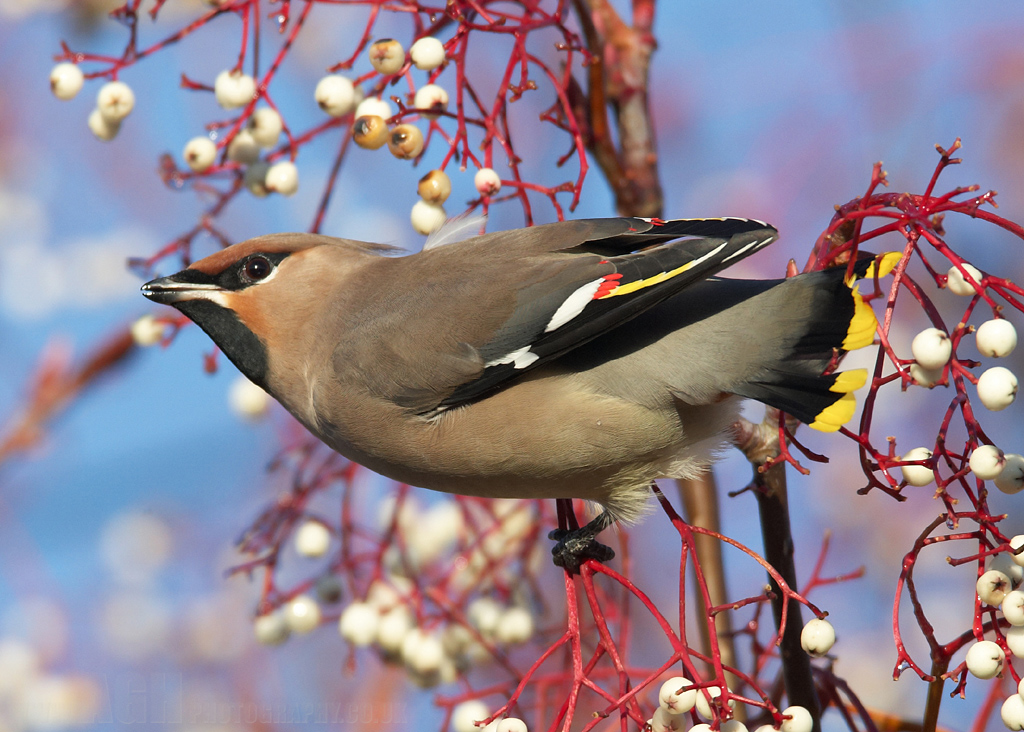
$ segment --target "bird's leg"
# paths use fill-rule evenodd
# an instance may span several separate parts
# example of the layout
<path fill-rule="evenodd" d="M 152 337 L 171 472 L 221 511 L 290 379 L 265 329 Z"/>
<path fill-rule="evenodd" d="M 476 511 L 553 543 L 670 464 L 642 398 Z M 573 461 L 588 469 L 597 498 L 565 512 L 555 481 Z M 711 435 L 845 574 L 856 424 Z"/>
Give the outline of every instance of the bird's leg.
<path fill-rule="evenodd" d="M 581 528 L 572 529 L 558 529 L 550 532 L 548 538 L 557 542 L 552 549 L 553 561 L 556 566 L 562 567 L 572 574 L 578 574 L 581 564 L 590 558 L 602 563 L 611 560 L 616 555 L 611 548 L 598 542 L 596 536 L 614 523 L 614 519 L 607 511 L 603 512 Z"/>

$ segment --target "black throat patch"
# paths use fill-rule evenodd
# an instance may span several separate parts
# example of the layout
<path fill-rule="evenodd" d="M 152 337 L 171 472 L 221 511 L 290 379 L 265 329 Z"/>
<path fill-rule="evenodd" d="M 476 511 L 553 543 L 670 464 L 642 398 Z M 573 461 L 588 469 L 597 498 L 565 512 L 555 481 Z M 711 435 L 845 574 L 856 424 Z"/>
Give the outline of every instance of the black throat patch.
<path fill-rule="evenodd" d="M 262 341 L 238 318 L 234 312 L 206 299 L 197 298 L 173 303 L 176 308 L 194 322 L 217 344 L 232 363 L 251 381 L 267 391 L 268 360 L 266 348 Z"/>

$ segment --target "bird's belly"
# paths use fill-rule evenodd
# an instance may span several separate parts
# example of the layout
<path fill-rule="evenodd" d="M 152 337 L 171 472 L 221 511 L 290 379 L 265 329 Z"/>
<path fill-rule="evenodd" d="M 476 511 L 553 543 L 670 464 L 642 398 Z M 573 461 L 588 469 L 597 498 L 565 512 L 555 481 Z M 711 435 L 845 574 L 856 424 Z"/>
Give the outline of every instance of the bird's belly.
<path fill-rule="evenodd" d="M 379 413 L 376 419 L 349 420 L 335 436 L 324 439 L 338 451 L 379 473 L 403 482 L 445 492 L 486 497 L 519 498 L 580 498 L 608 505 L 621 491 L 643 490 L 654 478 L 665 475 L 670 465 L 680 466 L 678 458 L 690 446 L 677 409 L 658 410 L 584 389 L 568 376 L 528 378 L 475 403 L 449 411 L 430 421 L 397 410 Z M 695 471 L 710 459 L 711 446 L 693 462 Z"/>

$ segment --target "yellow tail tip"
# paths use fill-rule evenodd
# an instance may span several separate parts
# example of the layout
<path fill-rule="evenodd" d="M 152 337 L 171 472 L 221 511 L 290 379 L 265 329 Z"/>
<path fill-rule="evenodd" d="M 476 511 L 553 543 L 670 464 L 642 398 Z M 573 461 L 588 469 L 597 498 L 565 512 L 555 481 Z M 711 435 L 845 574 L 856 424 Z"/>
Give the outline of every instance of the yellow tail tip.
<path fill-rule="evenodd" d="M 845 280 L 847 285 L 852 288 L 855 282 L 859 279 L 874 279 L 877 271 L 877 278 L 884 277 L 891 273 L 903 256 L 902 252 L 897 251 L 895 252 L 887 252 L 877 256 L 874 259 L 869 265 L 863 276 L 852 275 Z"/>
<path fill-rule="evenodd" d="M 903 256 L 903 252 L 888 252 L 877 256 L 870 266 L 865 274 L 865 279 L 873 279 L 877 268 L 877 277 L 881 278 L 887 276 L 897 265 Z"/>
<path fill-rule="evenodd" d="M 865 303 L 856 285 L 852 289 L 854 301 L 854 313 L 849 325 L 846 337 L 841 346 L 844 351 L 851 351 L 868 346 L 873 343 L 878 323 L 877 319 L 871 307 Z"/>
<path fill-rule="evenodd" d="M 813 429 L 824 432 L 834 432 L 851 420 L 856 410 L 856 400 L 852 392 L 844 394 L 832 404 L 820 412 L 809 426 Z"/>
<path fill-rule="evenodd" d="M 864 386 L 867 383 L 868 373 L 866 368 L 861 368 L 838 373 L 830 391 L 838 393 L 847 394 Z"/>

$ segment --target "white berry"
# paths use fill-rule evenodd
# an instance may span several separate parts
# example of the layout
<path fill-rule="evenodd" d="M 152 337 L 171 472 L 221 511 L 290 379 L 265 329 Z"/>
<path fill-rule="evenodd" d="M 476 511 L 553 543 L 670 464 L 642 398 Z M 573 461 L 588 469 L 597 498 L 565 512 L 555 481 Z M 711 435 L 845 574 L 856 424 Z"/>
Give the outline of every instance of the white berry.
<path fill-rule="evenodd" d="M 294 540 L 296 551 L 303 556 L 313 558 L 320 557 L 326 554 L 330 546 L 331 536 L 329 529 L 318 521 L 306 521 L 296 531 Z"/>
<path fill-rule="evenodd" d="M 428 84 L 417 90 L 414 99 L 414 107 L 420 110 L 435 110 L 431 112 L 421 111 L 421 115 L 428 119 L 435 119 L 439 116 L 438 112 L 443 112 L 447 110 L 449 99 L 448 91 L 435 84 Z"/>
<path fill-rule="evenodd" d="M 942 367 L 935 369 L 926 369 L 916 362 L 909 364 L 909 371 L 911 376 L 918 385 L 930 388 L 940 381 L 944 372 Z"/>
<path fill-rule="evenodd" d="M 1012 495 L 1017 493 L 1024 489 L 1024 456 L 1016 454 L 1005 454 L 1005 465 L 999 475 L 995 478 L 994 483 L 997 489 L 1004 493 Z M 1018 554 L 1013 560 L 1024 567 L 1024 556 Z"/>
<path fill-rule="evenodd" d="M 385 652 L 396 653 L 400 651 L 405 635 L 410 632 L 413 627 L 413 619 L 408 609 L 403 606 L 398 606 L 382 615 L 377 632 L 377 643 Z"/>
<path fill-rule="evenodd" d="M 943 368 L 935 369 L 925 369 L 918 363 L 915 362 L 910 364 L 909 369 L 910 375 L 918 385 L 925 387 L 932 387 L 942 378 Z"/>
<path fill-rule="evenodd" d="M 1015 732 L 1024 729 L 1024 698 L 1019 694 L 1013 694 L 1006 699 L 1002 705 L 1000 712 L 1001 720 L 1008 729 Z"/>
<path fill-rule="evenodd" d="M 412 589 L 412 583 L 405 578 L 393 575 L 388 575 L 383 579 L 374 580 L 369 587 L 367 594 L 367 601 L 382 611 L 387 611 L 403 602 L 403 595 L 408 595 Z"/>
<path fill-rule="evenodd" d="M 429 203 L 421 199 L 415 203 L 412 208 L 410 218 L 414 230 L 421 234 L 429 234 L 440 228 L 445 222 L 447 218 L 446 212 L 442 206 Z"/>
<path fill-rule="evenodd" d="M 393 39 L 381 39 L 372 43 L 368 50 L 371 66 L 381 74 L 390 75 L 398 72 L 405 63 L 405 52 L 401 44 Z"/>
<path fill-rule="evenodd" d="M 999 606 L 1008 592 L 1012 589 L 1010 580 L 1005 574 L 997 570 L 988 570 L 979 577 L 976 583 L 977 595 L 982 602 L 991 606 Z"/>
<path fill-rule="evenodd" d="M 121 122 L 133 110 L 135 102 L 134 93 L 128 85 L 119 81 L 111 81 L 103 85 L 100 89 L 97 96 L 97 108 L 106 121 L 112 124 Z"/>
<path fill-rule="evenodd" d="M 253 77 L 243 73 L 239 70 L 224 70 L 216 77 L 214 87 L 215 96 L 218 103 L 224 109 L 233 109 L 245 106 L 251 102 L 256 92 L 256 86 Z"/>
<path fill-rule="evenodd" d="M 819 618 L 812 618 L 804 627 L 801 633 L 801 646 L 810 655 L 817 658 L 826 655 L 835 643 L 836 637 L 834 628 L 827 620 Z"/>
<path fill-rule="evenodd" d="M 994 445 L 983 445 L 974 450 L 970 456 L 969 463 L 970 468 L 977 478 L 984 480 L 992 480 L 999 476 L 1006 465 L 1006 461 L 1003 451 Z"/>
<path fill-rule="evenodd" d="M 420 39 L 413 43 L 409 52 L 413 63 L 418 69 L 429 71 L 438 67 L 445 62 L 445 51 L 443 43 L 436 38 L 428 36 Z"/>
<path fill-rule="evenodd" d="M 1024 567 L 1017 564 L 1014 560 L 1014 556 L 1008 552 L 1000 552 L 989 557 L 986 564 L 986 570 L 994 569 L 999 571 L 1006 575 L 1014 587 L 1019 586 L 1024 578 Z"/>
<path fill-rule="evenodd" d="M 978 380 L 977 389 L 979 398 L 984 406 L 991 411 L 1000 411 L 1012 404 L 1016 397 L 1018 386 L 1018 380 L 1014 373 L 1005 367 L 992 367 L 982 373 Z"/>
<path fill-rule="evenodd" d="M 676 715 L 672 714 L 662 707 L 660 705 L 655 711 L 652 718 L 652 732 L 682 732 L 685 728 L 687 724 L 687 719 L 681 715 Z"/>
<path fill-rule="evenodd" d="M 501 188 L 501 180 L 497 173 L 491 168 L 482 168 L 474 175 L 474 184 L 478 192 L 485 196 L 494 196 Z"/>
<path fill-rule="evenodd" d="M 371 604 L 364 602 L 353 602 L 343 611 L 339 620 L 339 631 L 342 638 L 356 646 L 361 647 L 368 646 L 376 639 L 381 616 L 377 609 Z"/>
<path fill-rule="evenodd" d="M 50 71 L 50 85 L 52 93 L 59 99 L 67 101 L 75 97 L 83 87 L 85 77 L 79 67 L 75 64 L 64 62 L 58 64 Z"/>
<path fill-rule="evenodd" d="M 1019 658 L 1024 658 L 1024 626 L 1013 626 L 1006 630 L 1004 636 L 1006 644 L 1012 654 Z"/>
<path fill-rule="evenodd" d="M 142 316 L 133 323 L 131 327 L 131 334 L 134 342 L 139 346 L 150 346 L 160 342 L 164 337 L 166 330 L 166 324 L 157 320 L 153 315 L 146 314 Z"/>
<path fill-rule="evenodd" d="M 90 114 L 87 123 L 90 130 L 97 139 L 104 141 L 110 141 L 118 134 L 120 127 L 120 122 L 110 122 L 103 116 L 99 109 L 94 109 Z"/>
<path fill-rule="evenodd" d="M 332 117 L 341 117 L 353 111 L 360 100 L 361 93 L 351 80 L 346 77 L 332 74 L 321 78 L 314 91 L 314 98 L 322 110 Z"/>
<path fill-rule="evenodd" d="M 287 640 L 290 634 L 290 629 L 283 614 L 279 610 L 257 617 L 254 623 L 254 632 L 257 639 L 262 645 L 278 645 Z"/>
<path fill-rule="evenodd" d="M 239 416 L 248 420 L 256 420 L 265 416 L 269 410 L 270 402 L 270 397 L 263 389 L 244 376 L 238 376 L 230 387 L 228 398 L 231 409 Z"/>
<path fill-rule="evenodd" d="M 1020 547 L 1024 546 L 1024 535 L 1016 535 L 1009 540 L 1009 545 L 1013 551 L 1020 549 Z M 1017 554 L 1010 554 L 1011 557 L 1014 563 L 1020 566 L 1024 567 L 1024 552 Z M 1019 456 L 1007 456 L 1010 457 L 1021 457 Z"/>
<path fill-rule="evenodd" d="M 977 292 L 974 285 L 966 280 L 963 274 L 955 264 L 949 270 L 947 274 L 947 288 L 956 295 L 967 296 L 974 296 Z M 962 267 L 979 285 L 983 276 L 978 269 L 967 263 L 963 263 Z"/>
<path fill-rule="evenodd" d="M 930 467 L 923 465 L 902 465 L 901 470 L 904 478 L 910 486 L 921 487 L 928 485 L 934 480 L 934 472 Z M 929 460 L 932 456 L 932 451 L 924 447 L 919 447 L 911 450 L 901 457 L 901 461 L 916 461 Z"/>
<path fill-rule="evenodd" d="M 242 129 L 235 136 L 229 144 L 227 150 L 227 155 L 230 160 L 244 164 L 251 164 L 257 161 L 260 157 L 260 148 L 249 129 Z"/>
<path fill-rule="evenodd" d="M 271 165 L 266 174 L 265 183 L 267 190 L 287 196 L 291 196 L 297 191 L 299 184 L 298 171 L 296 165 L 290 161 L 286 160 Z"/>
<path fill-rule="evenodd" d="M 283 130 L 283 122 L 279 113 L 271 107 L 262 107 L 254 111 L 248 122 L 248 128 L 255 142 L 262 148 L 269 149 L 276 145 Z"/>
<path fill-rule="evenodd" d="M 309 633 L 319 625 L 321 618 L 321 612 L 318 604 L 311 596 L 301 595 L 291 600 L 285 607 L 285 619 L 292 632 L 299 634 Z"/>
<path fill-rule="evenodd" d="M 1005 595 L 1000 607 L 1004 617 L 1012 626 L 1024 626 L 1024 593 L 1019 590 L 1013 590 Z"/>
<path fill-rule="evenodd" d="M 524 721 L 518 718 L 513 717 L 509 717 L 502 720 L 497 724 L 496 732 L 528 732 L 528 728 Z"/>
<path fill-rule="evenodd" d="M 978 679 L 992 679 L 1002 671 L 1005 658 L 1005 654 L 998 644 L 992 641 L 983 640 L 972 645 L 968 650 L 966 656 L 966 663 L 968 671 Z"/>
<path fill-rule="evenodd" d="M 495 637 L 502 644 L 519 644 L 524 643 L 532 637 L 534 630 L 534 623 L 532 614 L 524 607 L 512 607 L 502 613 L 495 629 Z"/>
<path fill-rule="evenodd" d="M 243 182 L 246 187 L 254 196 L 261 197 L 265 197 L 269 194 L 265 184 L 266 175 L 270 166 L 265 160 L 259 160 L 246 167 L 244 175 Z"/>
<path fill-rule="evenodd" d="M 692 682 L 685 677 L 679 676 L 665 681 L 659 690 L 659 702 L 662 708 L 672 714 L 682 714 L 691 710 L 695 704 L 698 691 L 691 688 L 684 689 L 684 687 L 692 686 Z"/>
<path fill-rule="evenodd" d="M 404 636 L 401 647 L 402 660 L 409 669 L 421 674 L 430 674 L 435 673 L 439 670 L 444 659 L 444 652 L 440 641 L 436 635 L 428 633 L 418 628 L 414 628 Z"/>
<path fill-rule="evenodd" d="M 998 358 L 1007 356 L 1014 350 L 1017 344 L 1017 335 L 1014 326 L 1007 319 L 992 319 L 981 324 L 976 330 L 976 344 L 979 352 L 986 356 Z"/>
<path fill-rule="evenodd" d="M 466 614 L 471 624 L 479 630 L 481 634 L 487 637 L 495 634 L 502 615 L 502 608 L 496 601 L 489 597 L 481 597 L 472 601 L 467 608 Z"/>
<path fill-rule="evenodd" d="M 215 143 L 207 137 L 203 136 L 198 136 L 191 139 L 185 146 L 183 152 L 183 158 L 187 165 L 195 172 L 204 172 L 215 163 L 217 148 Z"/>
<path fill-rule="evenodd" d="M 483 728 L 477 727 L 475 723 L 486 719 L 491 716 L 487 706 L 482 702 L 478 700 L 472 700 L 463 702 L 454 707 L 452 714 L 452 727 L 455 732 L 480 732 Z"/>
<path fill-rule="evenodd" d="M 710 695 L 712 702 L 722 695 L 722 687 L 712 686 L 697 690 L 695 701 L 695 707 L 699 715 L 704 718 L 710 720 L 713 716 L 711 707 L 706 695 Z M 729 707 L 735 708 L 735 699 L 730 698 Z"/>
<path fill-rule="evenodd" d="M 811 732 L 813 725 L 813 720 L 809 711 L 801 706 L 795 705 L 782 710 L 782 716 L 791 718 L 783 721 L 779 731 L 783 732 Z"/>
<path fill-rule="evenodd" d="M 914 358 L 924 369 L 938 369 L 942 367 L 949 361 L 952 351 L 952 344 L 948 335 L 943 331 L 937 328 L 928 328 L 918 334 L 912 341 L 911 350 Z"/>
<path fill-rule="evenodd" d="M 395 114 L 392 105 L 387 101 L 379 97 L 368 97 L 360 102 L 356 108 L 354 116 L 357 119 L 361 117 L 376 116 L 386 121 Z"/>

